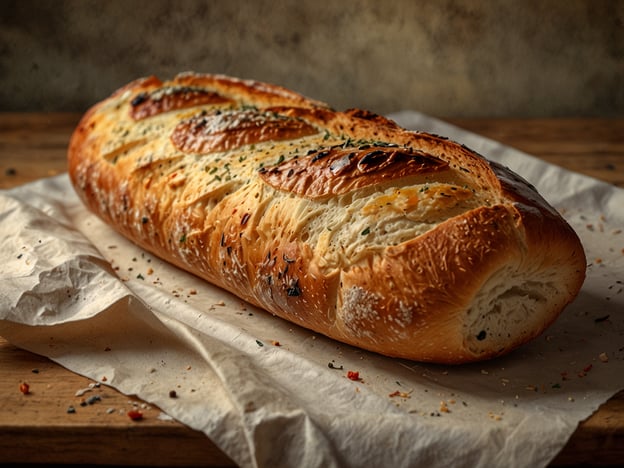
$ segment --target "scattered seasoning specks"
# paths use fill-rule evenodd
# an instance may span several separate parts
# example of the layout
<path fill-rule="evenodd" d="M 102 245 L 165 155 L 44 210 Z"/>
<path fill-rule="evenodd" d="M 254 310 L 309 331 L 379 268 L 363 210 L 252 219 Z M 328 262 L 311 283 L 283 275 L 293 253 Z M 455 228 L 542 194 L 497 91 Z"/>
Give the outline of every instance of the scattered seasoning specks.
<path fill-rule="evenodd" d="M 590 364 L 586 366 L 582 369 L 582 370 L 577 373 L 579 374 L 577 374 L 579 378 L 582 378 L 586 376 L 592 370 L 593 366 L 594 365 Z"/>
<path fill-rule="evenodd" d="M 101 397 L 98 395 L 91 395 L 86 401 L 86 402 L 88 405 L 92 405 L 96 403 L 97 402 L 101 401 Z"/>
<path fill-rule="evenodd" d="M 135 421 L 139 421 L 143 419 L 143 414 L 141 411 L 133 409 L 127 412 L 127 416 L 132 420 Z"/>

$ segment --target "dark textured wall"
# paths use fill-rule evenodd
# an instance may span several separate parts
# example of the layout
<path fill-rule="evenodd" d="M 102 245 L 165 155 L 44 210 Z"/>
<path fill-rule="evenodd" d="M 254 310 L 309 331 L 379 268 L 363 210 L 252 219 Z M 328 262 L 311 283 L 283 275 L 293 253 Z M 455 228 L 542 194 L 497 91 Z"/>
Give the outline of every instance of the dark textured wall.
<path fill-rule="evenodd" d="M 48 1 L 17 0 L 0 2 L 0 110 L 81 110 L 136 77 L 155 74 L 164 79 L 184 70 L 227 74 L 278 83 L 339 108 L 360 107 L 383 113 L 409 108 L 440 116 L 624 116 L 624 0 L 560 0 L 476 1 L 424 0 L 320 0 L 192 1 L 188 0 Z"/>

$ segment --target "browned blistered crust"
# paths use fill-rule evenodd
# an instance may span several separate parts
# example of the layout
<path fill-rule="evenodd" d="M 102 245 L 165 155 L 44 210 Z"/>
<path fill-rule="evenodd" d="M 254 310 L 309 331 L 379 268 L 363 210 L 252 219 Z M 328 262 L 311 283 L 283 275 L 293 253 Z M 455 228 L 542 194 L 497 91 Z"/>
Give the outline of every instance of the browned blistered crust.
<path fill-rule="evenodd" d="M 442 363 L 459 363 L 486 359 L 509 352 L 542 332 L 577 294 L 585 276 L 585 256 L 577 235 L 531 186 L 510 171 L 443 137 L 401 129 L 392 121 L 362 110 L 336 112 L 326 105 L 277 86 L 222 76 L 186 73 L 165 83 L 154 77 L 134 81 L 88 111 L 73 134 L 69 148 L 69 174 L 78 194 L 95 213 L 138 245 L 276 315 L 346 343 L 391 356 Z"/>
<path fill-rule="evenodd" d="M 317 132 L 316 128 L 302 120 L 290 118 L 270 112 L 260 114 L 255 110 L 237 110 L 232 112 L 206 113 L 201 113 L 179 123 L 171 134 L 171 140 L 174 146 L 182 152 L 203 154 L 233 150 L 248 145 L 271 141 L 277 141 L 292 140 L 311 135 Z"/>
<path fill-rule="evenodd" d="M 357 189 L 419 174 L 433 174 L 447 168 L 448 164 L 442 160 L 409 148 L 383 147 L 373 148 L 366 145 L 355 148 L 338 146 L 311 150 L 304 156 L 289 161 L 269 169 L 263 168 L 260 172 L 260 177 L 268 184 L 276 189 L 291 192 L 299 196 L 316 199 L 350 192 Z"/>

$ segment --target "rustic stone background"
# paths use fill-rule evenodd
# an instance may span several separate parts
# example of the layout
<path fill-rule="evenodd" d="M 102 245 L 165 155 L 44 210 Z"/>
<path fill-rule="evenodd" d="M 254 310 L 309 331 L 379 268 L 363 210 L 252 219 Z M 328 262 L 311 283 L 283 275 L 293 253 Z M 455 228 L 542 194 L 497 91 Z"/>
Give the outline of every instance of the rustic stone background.
<path fill-rule="evenodd" d="M 409 108 L 442 117 L 511 116 L 525 117 L 564 116 L 624 116 L 624 0 L 511 0 L 494 2 L 473 0 L 307 0 L 195 1 L 189 0 L 57 1 L 11 0 L 0 3 L 0 111 L 82 110 L 132 79 L 154 73 L 164 79 L 184 70 L 227 74 L 278 83 L 340 108 L 359 107 L 383 113 Z"/>

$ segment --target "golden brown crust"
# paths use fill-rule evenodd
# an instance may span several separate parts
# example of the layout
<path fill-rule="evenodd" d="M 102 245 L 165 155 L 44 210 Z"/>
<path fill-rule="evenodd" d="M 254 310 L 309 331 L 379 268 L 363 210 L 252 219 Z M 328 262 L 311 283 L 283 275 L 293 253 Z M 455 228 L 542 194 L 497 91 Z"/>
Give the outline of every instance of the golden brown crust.
<path fill-rule="evenodd" d="M 202 113 L 182 121 L 176 126 L 171 135 L 171 141 L 177 149 L 186 153 L 206 154 L 213 152 L 223 152 L 237 149 L 247 145 L 271 141 L 278 141 L 291 140 L 311 135 L 319 132 L 316 128 L 302 120 L 290 118 L 270 111 L 259 113 L 255 110 L 237 110 L 233 112 Z"/>
<path fill-rule="evenodd" d="M 281 87 L 217 75 L 185 74 L 165 83 L 154 77 L 133 81 L 87 112 L 73 134 L 69 148 L 69 172 L 76 191 L 95 213 L 137 244 L 169 261 L 281 317 L 344 342 L 387 355 L 432 362 L 461 363 L 494 357 L 508 352 L 542 332 L 578 293 L 585 275 L 585 254 L 576 234 L 531 186 L 507 169 L 490 162 L 465 147 L 438 136 L 403 130 L 390 120 L 361 110 L 340 112 Z"/>

